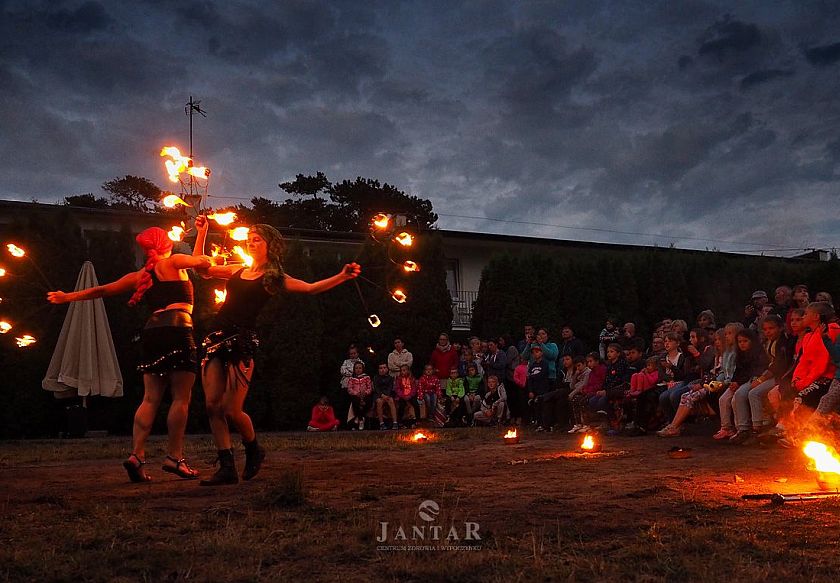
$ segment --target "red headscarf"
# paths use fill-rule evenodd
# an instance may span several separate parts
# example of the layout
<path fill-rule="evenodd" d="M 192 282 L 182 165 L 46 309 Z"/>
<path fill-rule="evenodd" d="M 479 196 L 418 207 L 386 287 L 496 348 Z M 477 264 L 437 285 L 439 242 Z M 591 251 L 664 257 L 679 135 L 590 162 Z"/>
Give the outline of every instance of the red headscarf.
<path fill-rule="evenodd" d="M 130 299 L 128 303 L 131 307 L 139 302 L 143 295 L 152 284 L 152 279 L 149 273 L 161 258 L 160 256 L 172 250 L 173 244 L 164 230 L 158 227 L 150 227 L 137 235 L 136 240 L 139 245 L 144 249 L 147 260 L 139 282 L 135 292 Z"/>

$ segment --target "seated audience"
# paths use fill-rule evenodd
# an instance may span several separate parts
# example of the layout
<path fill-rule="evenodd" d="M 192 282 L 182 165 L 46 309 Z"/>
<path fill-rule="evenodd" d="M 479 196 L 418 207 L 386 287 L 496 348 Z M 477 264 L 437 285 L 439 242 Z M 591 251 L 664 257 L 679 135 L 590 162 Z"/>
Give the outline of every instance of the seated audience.
<path fill-rule="evenodd" d="M 336 418 L 332 406 L 330 406 L 329 401 L 326 396 L 322 396 L 317 404 L 313 407 L 310 420 L 307 426 L 307 431 L 336 431 L 340 423 Z"/>

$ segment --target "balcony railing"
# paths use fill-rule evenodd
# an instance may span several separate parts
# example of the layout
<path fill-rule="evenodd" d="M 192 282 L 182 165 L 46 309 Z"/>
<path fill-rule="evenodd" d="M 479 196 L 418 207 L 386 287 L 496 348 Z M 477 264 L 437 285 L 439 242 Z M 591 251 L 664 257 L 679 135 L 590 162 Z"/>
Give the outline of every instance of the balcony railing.
<path fill-rule="evenodd" d="M 470 329 L 474 303 L 477 298 L 477 292 L 473 291 L 461 291 L 457 292 L 451 292 L 453 317 L 452 329 Z"/>

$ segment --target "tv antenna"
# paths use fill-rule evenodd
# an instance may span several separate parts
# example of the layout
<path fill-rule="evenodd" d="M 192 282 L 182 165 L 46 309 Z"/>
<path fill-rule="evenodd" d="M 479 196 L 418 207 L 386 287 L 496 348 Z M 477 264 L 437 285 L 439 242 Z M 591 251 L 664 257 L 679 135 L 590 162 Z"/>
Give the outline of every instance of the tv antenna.
<path fill-rule="evenodd" d="M 207 112 L 200 107 L 201 100 L 194 100 L 192 94 L 189 101 L 185 106 L 185 113 L 189 118 L 189 144 L 190 142 L 189 156 L 192 160 L 194 158 L 193 147 L 193 117 L 197 114 L 207 118 Z M 196 178 L 189 174 L 189 197 L 188 202 L 194 205 L 196 201 L 195 196 L 199 196 L 201 201 L 200 205 L 202 209 L 205 206 L 206 186 L 203 193 L 197 195 Z"/>

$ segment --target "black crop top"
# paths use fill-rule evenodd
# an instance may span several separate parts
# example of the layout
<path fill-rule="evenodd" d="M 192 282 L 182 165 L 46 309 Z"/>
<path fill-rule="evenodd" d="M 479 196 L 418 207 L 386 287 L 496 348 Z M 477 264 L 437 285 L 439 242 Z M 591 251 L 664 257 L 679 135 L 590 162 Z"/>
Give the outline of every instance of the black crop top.
<path fill-rule="evenodd" d="M 257 316 L 262 308 L 272 296 L 263 286 L 263 275 L 254 280 L 247 280 L 240 278 L 244 268 L 236 272 L 228 281 L 226 285 L 226 298 L 216 317 L 217 325 L 222 328 L 233 326 L 250 329 L 255 328 Z"/>
<path fill-rule="evenodd" d="M 189 280 L 165 281 L 160 280 L 152 269 L 150 273 L 153 282 L 150 288 L 148 288 L 143 297 L 153 311 L 160 310 L 171 304 L 178 303 L 194 304 L 194 294 L 192 282 Z"/>

